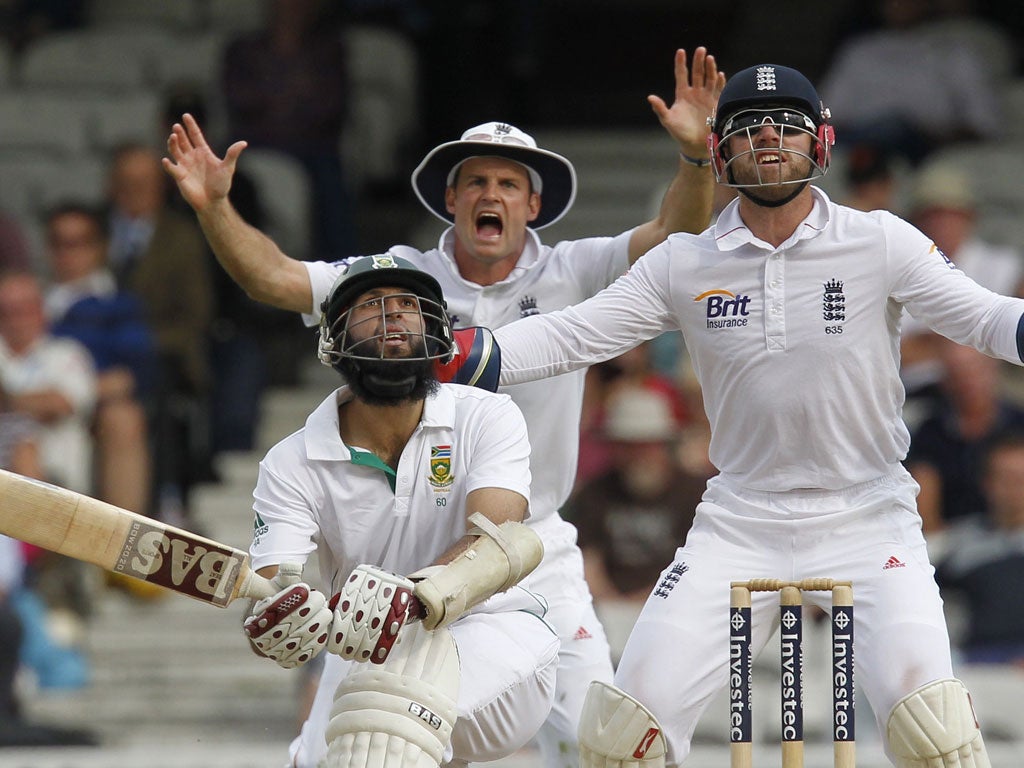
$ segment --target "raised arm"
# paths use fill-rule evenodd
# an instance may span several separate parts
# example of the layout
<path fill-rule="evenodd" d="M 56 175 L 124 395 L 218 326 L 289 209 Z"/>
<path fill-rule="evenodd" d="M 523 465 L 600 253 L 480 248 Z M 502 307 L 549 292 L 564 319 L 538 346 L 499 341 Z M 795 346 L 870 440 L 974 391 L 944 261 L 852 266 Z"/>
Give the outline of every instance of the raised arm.
<path fill-rule="evenodd" d="M 175 181 L 181 194 L 197 214 L 198 221 L 219 263 L 252 299 L 284 309 L 307 313 L 312 309 L 312 297 L 308 274 L 302 263 L 285 255 L 270 238 L 244 221 L 232 205 L 228 197 L 238 158 L 247 145 L 244 141 L 236 142 L 228 148 L 223 159 L 216 156 L 208 144 L 196 120 L 190 114 L 184 114 L 181 122 L 173 125 L 168 141 L 169 156 L 163 159 L 163 167 Z"/>
<path fill-rule="evenodd" d="M 652 250 L 649 255 L 609 286 L 583 302 L 557 311 L 530 316 L 494 329 L 494 338 L 501 351 L 500 385 L 507 386 L 563 374 L 616 357 L 663 332 L 678 329 L 678 323 L 670 305 L 666 291 L 670 280 L 668 266 L 671 255 L 665 244 Z"/>
<path fill-rule="evenodd" d="M 629 246 L 630 264 L 674 232 L 700 233 L 710 222 L 713 206 L 714 177 L 711 170 L 706 142 L 709 130 L 706 121 L 713 110 L 725 82 L 725 75 L 719 72 L 713 56 L 708 55 L 704 47 L 699 47 L 693 52 L 692 68 L 688 68 L 686 50 L 679 49 L 675 56 L 675 97 L 671 108 L 657 95 L 648 95 L 648 101 L 663 126 L 677 143 L 680 154 L 677 171 L 663 199 L 658 216 L 634 229 Z"/>

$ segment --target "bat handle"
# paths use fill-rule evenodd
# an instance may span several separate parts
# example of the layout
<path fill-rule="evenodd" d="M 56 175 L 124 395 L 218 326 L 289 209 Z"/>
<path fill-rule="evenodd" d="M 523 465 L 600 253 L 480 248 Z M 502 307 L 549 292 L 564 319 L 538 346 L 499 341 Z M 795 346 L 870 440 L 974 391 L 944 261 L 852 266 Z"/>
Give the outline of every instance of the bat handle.
<path fill-rule="evenodd" d="M 250 570 L 245 577 L 239 589 L 238 597 L 256 600 L 271 597 L 281 589 L 274 582 Z M 415 621 L 422 620 L 426 615 L 426 609 L 419 599 L 413 594 L 409 608 L 409 621 Z"/>
<path fill-rule="evenodd" d="M 408 611 L 408 620 L 411 622 L 423 620 L 426 616 L 427 612 L 425 607 L 418 597 L 412 594 Z"/>
<path fill-rule="evenodd" d="M 280 590 L 271 580 L 264 577 L 254 571 L 250 571 L 245 577 L 239 590 L 238 596 L 255 600 L 271 597 Z"/>

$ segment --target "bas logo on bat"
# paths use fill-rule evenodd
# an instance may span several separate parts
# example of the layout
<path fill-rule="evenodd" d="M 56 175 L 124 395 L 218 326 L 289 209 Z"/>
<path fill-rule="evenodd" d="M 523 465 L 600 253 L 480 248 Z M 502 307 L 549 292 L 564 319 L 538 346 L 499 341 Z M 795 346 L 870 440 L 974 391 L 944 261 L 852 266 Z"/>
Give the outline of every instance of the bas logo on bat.
<path fill-rule="evenodd" d="M 211 542 L 188 537 L 177 531 L 173 533 L 137 521 L 133 524 L 113 570 L 188 594 L 223 607 L 230 601 L 233 577 L 242 563 L 236 551 L 229 548 L 213 546 Z"/>

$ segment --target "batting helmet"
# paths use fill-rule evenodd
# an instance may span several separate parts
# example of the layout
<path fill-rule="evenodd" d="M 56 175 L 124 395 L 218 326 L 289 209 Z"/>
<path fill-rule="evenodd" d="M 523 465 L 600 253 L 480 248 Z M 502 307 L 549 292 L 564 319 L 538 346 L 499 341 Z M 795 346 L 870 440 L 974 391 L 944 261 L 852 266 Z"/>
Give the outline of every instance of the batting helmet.
<path fill-rule="evenodd" d="M 441 287 L 436 279 L 407 260 L 387 254 L 359 258 L 351 262 L 337 279 L 328 296 L 321 305 L 319 356 L 322 363 L 337 368 L 342 358 L 358 360 L 385 360 L 384 343 L 368 346 L 364 342 L 376 340 L 383 342 L 386 334 L 382 323 L 378 336 L 367 339 L 349 339 L 349 317 L 356 299 L 367 291 L 376 287 L 391 286 L 408 289 L 409 293 L 417 298 L 417 308 L 422 321 L 423 357 L 407 359 L 432 359 L 449 360 L 453 353 L 452 332 Z M 380 317 L 385 318 L 386 310 L 382 304 Z"/>
<path fill-rule="evenodd" d="M 783 132 L 796 130 L 810 135 L 814 141 L 814 148 L 808 157 L 812 162 L 812 167 L 806 179 L 788 179 L 787 183 L 809 180 L 826 172 L 831 161 L 831 148 L 834 143 L 834 131 L 830 123 L 830 112 L 823 104 L 811 82 L 800 71 L 780 65 L 764 64 L 742 70 L 729 79 L 720 96 L 715 112 L 709 120 L 711 131 L 708 140 L 714 167 L 719 181 L 734 186 L 758 186 L 759 184 L 739 185 L 727 171 L 731 160 L 726 153 L 726 145 L 729 138 L 745 130 L 748 134 L 766 124 L 773 124 Z"/>

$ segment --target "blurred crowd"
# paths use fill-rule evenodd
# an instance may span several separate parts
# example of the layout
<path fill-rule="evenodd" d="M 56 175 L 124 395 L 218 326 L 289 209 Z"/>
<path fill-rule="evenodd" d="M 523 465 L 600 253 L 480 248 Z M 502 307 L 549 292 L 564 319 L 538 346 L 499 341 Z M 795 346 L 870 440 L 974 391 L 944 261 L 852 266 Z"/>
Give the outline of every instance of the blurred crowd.
<path fill-rule="evenodd" d="M 545 121 L 534 87 L 543 77 L 556 4 L 518 3 L 512 20 L 494 18 L 487 3 L 269 0 L 264 24 L 226 41 L 215 95 L 181 84 L 167 92 L 152 143 L 122 143 L 110 154 L 101 203 L 64 199 L 40 212 L 44 237 L 36 253 L 24 220 L 0 210 L 0 467 L 99 497 L 121 507 L 193 529 L 191 493 L 198 484 L 217 481 L 216 456 L 255 448 L 261 399 L 268 385 L 296 383 L 298 362 L 311 356 L 314 341 L 297 318 L 253 303 L 218 267 L 189 209 L 175 193 L 160 163 L 169 126 L 187 111 L 204 123 L 214 109 L 227 115 L 217 146 L 241 140 L 289 155 L 307 174 L 311 190 L 310 257 L 327 259 L 376 251 L 401 240 L 407 221 L 390 221 L 380 239 L 367 242 L 358 216 L 366 194 L 348 176 L 342 147 L 349 111 L 343 27 L 352 23 L 383 25 L 406 36 L 420 57 L 424 96 L 420 139 L 426 148 L 481 120 Z M 994 291 L 1024 296 L 1024 244 L 989 243 L 977 229 L 985 180 L 936 160 L 945 147 L 998 140 L 1005 130 L 1003 86 L 1023 76 L 1018 30 L 991 5 L 950 0 L 880 0 L 872 4 L 835 3 L 819 73 L 822 95 L 834 114 L 846 204 L 865 210 L 890 209 L 916 224 L 962 270 Z M 955 643 L 965 662 L 1024 664 L 1024 378 L 1018 369 L 953 344 L 921 328 L 909 318 L 902 350 L 911 450 L 906 464 L 921 487 L 919 505 L 944 594 L 963 617 Z M 685 537 L 706 481 L 715 471 L 707 459 L 709 428 L 681 339 L 669 335 L 588 371 L 577 486 L 566 515 L 578 528 L 588 581 L 617 653 L 644 599 Z M 0 539 L 0 722 L 17 721 L 16 654 L 42 687 L 73 688 L 87 684 L 90 670 L 81 643 L 98 579 L 74 562 Z M 0 31 L 16 53 L 44 36 L 90 24 L 88 0 L 30 2 L 0 1 Z M 232 200 L 245 219 L 260 228 L 272 192 L 242 172 L 237 175 Z M 479 32 L 501 24 L 499 47 L 514 49 L 498 74 L 468 66 L 465 57 L 483 44 Z M 707 44 L 728 73 L 747 65 L 735 42 L 723 57 L 712 32 L 678 47 Z M 111 582 L 141 600 L 157 596 L 135 583 Z M 80 742 L 88 736 L 67 731 L 33 738 Z M 751 3 L 739 3 L 735 13 L 760 18 Z M 688 18 L 689 34 L 704 34 L 696 19 Z M 801 2 L 772 12 L 796 15 Z M 410 165 L 391 181 L 400 188 Z M 778 49 L 769 58 L 792 64 Z"/>

